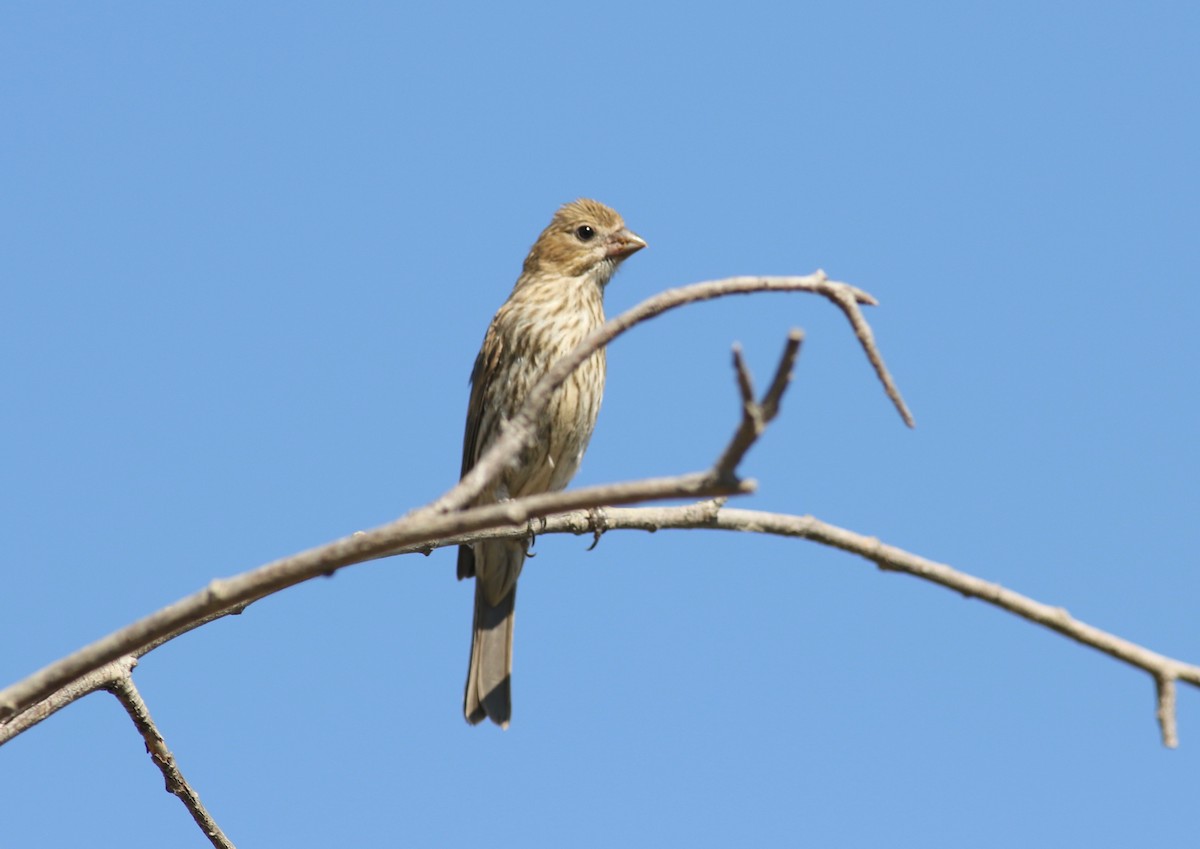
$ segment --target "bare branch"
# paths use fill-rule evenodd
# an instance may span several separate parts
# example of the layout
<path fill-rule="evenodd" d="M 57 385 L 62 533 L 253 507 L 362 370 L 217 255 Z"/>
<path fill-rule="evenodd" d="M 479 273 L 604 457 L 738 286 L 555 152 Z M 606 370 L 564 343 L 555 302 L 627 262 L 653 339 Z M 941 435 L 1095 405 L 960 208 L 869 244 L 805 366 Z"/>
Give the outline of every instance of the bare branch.
<path fill-rule="evenodd" d="M 472 503 L 498 476 L 506 465 L 536 433 L 536 423 L 553 393 L 581 363 L 618 336 L 640 323 L 683 305 L 733 295 L 769 291 L 804 291 L 822 295 L 839 307 L 846 315 L 888 395 L 906 423 L 912 428 L 913 420 L 883 361 L 859 304 L 877 304 L 871 295 L 846 283 L 830 281 L 821 270 L 811 275 L 800 277 L 734 277 L 671 289 L 652 297 L 607 322 L 588 336 L 569 354 L 558 361 L 530 391 L 521 410 L 508 424 L 501 435 L 456 486 L 430 505 L 415 512 L 458 510 Z"/>
<path fill-rule="evenodd" d="M 1200 668 L 1165 656 L 1073 618 L 1064 609 L 1047 605 L 994 584 L 856 533 L 803 516 L 723 508 L 724 499 L 704 501 L 682 507 L 625 509 L 608 505 L 685 496 L 727 495 L 753 491 L 753 483 L 735 480 L 729 457 L 741 457 L 765 424 L 776 415 L 803 336 L 793 330 L 763 401 L 753 402 L 752 382 L 738 349 L 734 356 L 743 411 L 742 423 L 714 467 L 707 472 L 551 493 L 460 512 L 432 514 L 425 511 L 282 560 L 226 581 L 214 581 L 208 588 L 85 648 L 0 693 L 0 719 L 24 710 L 0 729 L 0 744 L 81 695 L 128 675 L 127 667 L 102 665 L 137 662 L 121 655 L 140 656 L 176 635 L 218 617 L 234 613 L 266 594 L 364 560 L 487 539 L 523 537 L 528 519 L 544 517 L 543 533 L 601 533 L 610 529 L 708 528 L 799 537 L 856 554 L 888 571 L 903 572 L 999 607 L 1149 673 L 1155 679 L 1157 714 L 1164 746 L 1176 747 L 1176 680 L 1200 687 Z M 859 302 L 870 303 L 870 297 L 860 292 L 844 302 L 850 315 Z M 868 337 L 863 347 L 874 350 Z"/>
<path fill-rule="evenodd" d="M 761 533 L 806 539 L 866 558 L 887 571 L 904 573 L 945 587 L 970 598 L 977 598 L 1151 674 L 1156 681 L 1157 713 L 1163 744 L 1172 749 L 1178 745 L 1175 703 L 1175 681 L 1181 681 L 1200 688 L 1200 667 L 1173 659 L 1071 617 L 1065 609 L 1040 602 L 1003 587 L 860 534 L 807 517 L 740 509 L 722 509 L 711 513 L 712 507 L 702 504 L 679 507 L 606 510 L 608 529 L 634 528 L 652 530 L 667 528 L 707 528 Z M 579 533 L 578 524 L 586 515 L 550 516 L 542 533 L 568 532 Z"/>
<path fill-rule="evenodd" d="M 400 548 L 419 549 L 440 538 L 498 527 L 524 526 L 529 520 L 565 510 L 648 501 L 751 493 L 755 488 L 754 481 L 720 480 L 711 471 L 666 478 L 657 478 L 543 494 L 453 513 L 420 515 L 415 522 L 411 516 L 365 532 L 359 532 L 324 545 L 273 562 L 231 578 L 214 580 L 204 589 L 112 633 L 0 691 L 0 729 L 7 718 L 39 702 L 109 662 L 126 654 L 140 657 L 165 642 L 217 618 L 244 610 L 248 605 L 271 594 L 316 577 L 331 575 L 340 568 L 384 556 Z"/>
<path fill-rule="evenodd" d="M 1157 716 L 1164 745 L 1174 749 L 1178 744 L 1176 716 L 1176 680 L 1200 688 L 1200 667 L 1155 652 L 1123 638 L 1072 618 L 1064 609 L 1041 603 L 992 583 L 885 544 L 876 539 L 825 523 L 813 517 L 724 508 L 724 499 L 718 498 L 675 507 L 609 508 L 602 511 L 578 510 L 547 515 L 538 533 L 584 534 L 618 530 L 707 529 L 758 533 L 806 539 L 861 556 L 887 571 L 899 572 L 944 586 L 965 596 L 976 598 L 1107 654 L 1121 662 L 1149 673 L 1155 679 Z M 416 553 L 428 554 L 431 550 L 487 539 L 520 538 L 528 532 L 523 521 L 510 525 L 458 531 L 444 536 L 398 546 L 376 556 Z M 101 688 L 104 684 L 86 686 L 82 680 L 69 684 L 73 695 L 65 688 L 53 694 L 54 708 L 42 702 L 0 727 L 0 744 L 86 692 Z M 103 667 L 91 674 L 98 680 L 113 674 L 113 667 Z M 603 526 L 598 525 L 600 512 L 603 516 Z"/>
<path fill-rule="evenodd" d="M 578 535 L 613 530 L 708 529 L 757 533 L 805 539 L 863 557 L 879 566 L 882 570 L 907 574 L 945 587 L 970 598 L 976 598 L 1064 636 L 1150 674 L 1155 679 L 1157 714 L 1163 745 L 1174 749 L 1178 744 L 1176 720 L 1176 680 L 1200 688 L 1200 667 L 1163 655 L 1071 617 L 1064 608 L 1047 605 L 1000 586 L 857 533 L 821 521 L 813 517 L 728 508 L 720 498 L 681 506 L 604 509 L 604 528 L 596 528 L 591 513 L 579 511 L 548 516 L 539 530 L 540 534 L 569 533 Z M 521 529 L 495 529 L 485 532 L 448 538 L 421 550 L 486 539 L 520 537 Z M 411 553 L 400 549 L 396 554 Z"/>
<path fill-rule="evenodd" d="M 183 777 L 172 754 L 168 748 L 130 676 L 126 675 L 109 683 L 105 688 L 115 696 L 125 709 L 145 742 L 147 752 L 164 777 L 167 791 L 180 799 L 206 836 L 216 849 L 234 849 L 232 842 L 227 838 L 200 801 L 198 795 Z"/>

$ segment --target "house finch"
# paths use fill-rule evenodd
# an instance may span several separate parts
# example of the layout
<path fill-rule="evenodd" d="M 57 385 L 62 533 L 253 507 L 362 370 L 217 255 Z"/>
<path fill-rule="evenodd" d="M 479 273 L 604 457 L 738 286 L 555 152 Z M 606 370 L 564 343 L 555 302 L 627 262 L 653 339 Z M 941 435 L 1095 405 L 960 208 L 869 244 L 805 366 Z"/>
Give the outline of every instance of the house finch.
<path fill-rule="evenodd" d="M 581 199 L 562 206 L 531 248 L 515 286 L 491 322 L 473 368 L 463 450 L 462 475 L 466 474 L 520 409 L 530 389 L 556 361 L 577 346 L 587 334 L 604 322 L 602 292 L 621 262 L 647 244 L 627 228 L 618 213 L 594 200 Z M 516 584 L 527 553 L 527 542 L 502 540 L 460 546 L 457 568 L 458 578 L 476 577 L 472 646 L 463 711 L 469 724 L 477 724 L 486 717 L 506 728 L 511 718 L 512 643 Z M 564 488 L 576 472 L 593 431 L 603 393 L 606 360 L 602 349 L 580 366 L 553 395 L 540 420 L 538 435 L 475 502 L 476 506 Z"/>

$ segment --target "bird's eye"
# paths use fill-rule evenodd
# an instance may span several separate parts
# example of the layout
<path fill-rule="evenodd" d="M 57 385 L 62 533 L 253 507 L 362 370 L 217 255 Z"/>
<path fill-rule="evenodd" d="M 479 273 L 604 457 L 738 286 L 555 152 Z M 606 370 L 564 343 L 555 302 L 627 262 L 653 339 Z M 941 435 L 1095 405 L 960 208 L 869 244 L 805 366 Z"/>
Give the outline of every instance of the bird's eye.
<path fill-rule="evenodd" d="M 595 235 L 594 229 L 588 225 L 581 225 L 575 230 L 575 234 L 581 241 L 586 242 L 590 241 Z"/>

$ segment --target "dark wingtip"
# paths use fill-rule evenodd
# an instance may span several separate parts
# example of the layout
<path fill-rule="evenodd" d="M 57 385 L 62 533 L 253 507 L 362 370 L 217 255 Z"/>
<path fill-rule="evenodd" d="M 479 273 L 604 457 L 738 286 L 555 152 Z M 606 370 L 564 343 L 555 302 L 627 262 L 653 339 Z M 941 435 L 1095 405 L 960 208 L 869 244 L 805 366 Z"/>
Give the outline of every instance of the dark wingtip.
<path fill-rule="evenodd" d="M 461 545 L 459 549 L 457 563 L 457 578 L 460 580 L 475 577 L 475 561 L 473 547 L 466 545 Z"/>

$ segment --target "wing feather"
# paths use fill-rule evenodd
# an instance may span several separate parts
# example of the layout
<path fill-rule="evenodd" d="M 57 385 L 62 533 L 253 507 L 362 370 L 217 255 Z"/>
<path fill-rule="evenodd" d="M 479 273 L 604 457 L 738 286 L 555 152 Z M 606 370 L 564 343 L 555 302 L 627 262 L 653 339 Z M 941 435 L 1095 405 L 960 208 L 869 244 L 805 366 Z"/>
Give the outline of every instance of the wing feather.
<path fill-rule="evenodd" d="M 498 371 L 503 352 L 503 341 L 494 321 L 489 327 L 479 353 L 474 364 L 470 379 L 471 387 L 463 445 L 462 466 L 460 476 L 464 476 L 473 468 L 486 441 L 481 443 L 480 437 L 483 426 L 485 403 L 492 382 Z M 457 567 L 458 579 L 475 576 L 475 560 L 472 546 L 460 546 Z"/>

